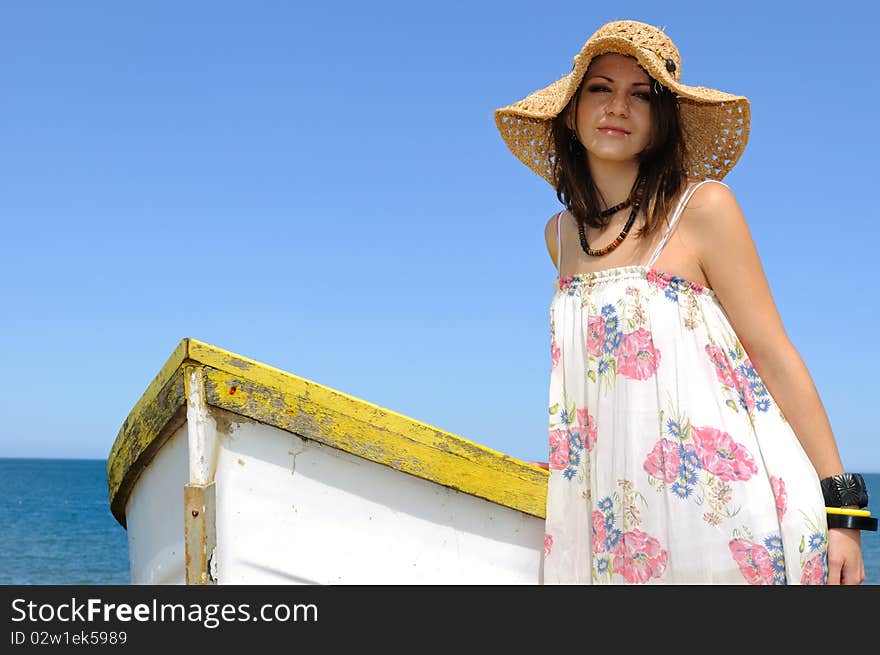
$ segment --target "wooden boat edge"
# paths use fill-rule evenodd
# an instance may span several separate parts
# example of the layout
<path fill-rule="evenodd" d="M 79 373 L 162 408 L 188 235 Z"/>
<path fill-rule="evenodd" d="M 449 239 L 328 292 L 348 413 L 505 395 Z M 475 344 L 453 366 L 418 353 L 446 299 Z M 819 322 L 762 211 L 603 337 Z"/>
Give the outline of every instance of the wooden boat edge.
<path fill-rule="evenodd" d="M 192 382 L 183 367 L 195 367 L 204 383 L 206 404 L 258 421 L 407 473 L 544 519 L 547 472 L 529 464 L 439 428 L 290 373 L 194 339 L 183 338 L 124 421 L 108 456 L 107 470 L 111 512 L 124 527 L 127 498 L 138 477 L 167 438 L 186 421 L 188 391 Z"/>

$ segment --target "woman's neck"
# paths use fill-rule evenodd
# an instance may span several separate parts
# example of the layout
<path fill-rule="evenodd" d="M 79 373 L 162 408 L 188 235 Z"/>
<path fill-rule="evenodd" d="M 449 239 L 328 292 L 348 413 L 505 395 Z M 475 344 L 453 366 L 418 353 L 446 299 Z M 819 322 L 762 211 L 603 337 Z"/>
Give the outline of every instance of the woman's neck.
<path fill-rule="evenodd" d="M 605 202 L 605 208 L 616 204 L 628 198 L 638 175 L 638 161 L 621 162 L 598 161 L 590 159 L 590 172 L 594 184 Z"/>

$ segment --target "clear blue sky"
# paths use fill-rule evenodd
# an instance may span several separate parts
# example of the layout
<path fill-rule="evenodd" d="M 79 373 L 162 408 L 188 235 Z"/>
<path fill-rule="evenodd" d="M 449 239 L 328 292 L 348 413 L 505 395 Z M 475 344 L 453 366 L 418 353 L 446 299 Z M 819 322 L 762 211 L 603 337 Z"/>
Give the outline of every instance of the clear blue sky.
<path fill-rule="evenodd" d="M 40 2 L 5 1 L 0 12 L 0 219 L 2 223 L 0 361 L 4 375 L 0 456 L 105 458 L 128 412 L 182 337 L 196 338 L 414 417 L 518 458 L 546 460 L 550 301 L 555 270 L 543 244 L 544 222 L 560 207 L 551 188 L 509 154 L 494 126 L 491 112 L 568 73 L 572 57 L 595 29 L 610 19 L 631 18 L 663 26 L 683 52 L 683 80 L 749 96 L 753 112 L 750 142 L 737 168 L 726 178 L 746 214 L 788 334 L 810 368 L 849 470 L 880 471 L 877 419 L 878 99 L 875 4 L 632 2 L 443 2 L 432 6 L 411 2 Z"/>

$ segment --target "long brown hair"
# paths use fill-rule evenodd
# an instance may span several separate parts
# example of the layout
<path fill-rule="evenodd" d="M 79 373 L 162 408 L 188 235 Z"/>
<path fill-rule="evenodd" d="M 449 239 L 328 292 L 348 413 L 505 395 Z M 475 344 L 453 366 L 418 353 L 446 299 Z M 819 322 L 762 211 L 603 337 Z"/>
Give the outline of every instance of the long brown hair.
<path fill-rule="evenodd" d="M 639 154 L 639 174 L 646 176 L 642 205 L 647 215 L 646 225 L 638 232 L 638 236 L 648 236 L 654 233 L 665 219 L 685 185 L 686 175 L 684 168 L 685 148 L 677 98 L 671 91 L 658 83 L 649 74 L 652 134 L 649 147 Z M 604 228 L 610 219 L 594 218 L 604 208 L 590 172 L 586 151 L 579 141 L 571 139 L 572 131 L 565 125 L 565 117 L 570 112 L 575 112 L 584 81 L 588 77 L 585 73 L 580 86 L 567 105 L 552 121 L 550 132 L 556 155 L 552 163 L 558 199 L 576 218 L 578 222 L 596 228 Z"/>

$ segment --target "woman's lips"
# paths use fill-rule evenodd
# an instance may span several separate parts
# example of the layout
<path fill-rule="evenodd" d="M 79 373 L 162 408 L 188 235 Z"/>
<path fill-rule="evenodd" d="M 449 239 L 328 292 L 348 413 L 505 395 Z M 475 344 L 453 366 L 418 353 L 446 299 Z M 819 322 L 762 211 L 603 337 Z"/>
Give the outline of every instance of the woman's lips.
<path fill-rule="evenodd" d="M 623 130 L 618 129 L 614 128 L 598 128 L 600 132 L 610 135 L 615 136 L 625 136 L 629 134 L 629 133 Z"/>

